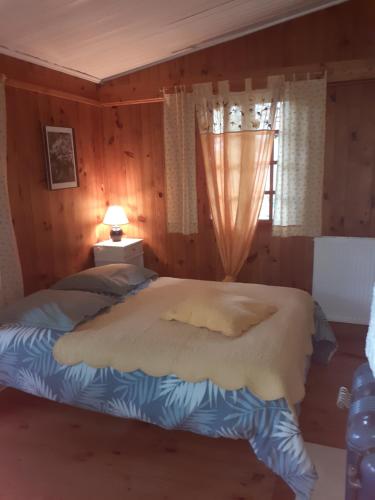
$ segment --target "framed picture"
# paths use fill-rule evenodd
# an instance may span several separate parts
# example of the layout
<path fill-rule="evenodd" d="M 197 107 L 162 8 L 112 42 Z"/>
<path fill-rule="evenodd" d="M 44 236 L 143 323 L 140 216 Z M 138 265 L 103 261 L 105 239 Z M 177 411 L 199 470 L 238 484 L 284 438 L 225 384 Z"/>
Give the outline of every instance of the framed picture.
<path fill-rule="evenodd" d="M 74 133 L 72 128 L 49 126 L 44 126 L 44 133 L 46 149 L 46 162 L 48 185 L 49 189 L 54 190 L 78 187 L 78 180 L 75 148 Z"/>

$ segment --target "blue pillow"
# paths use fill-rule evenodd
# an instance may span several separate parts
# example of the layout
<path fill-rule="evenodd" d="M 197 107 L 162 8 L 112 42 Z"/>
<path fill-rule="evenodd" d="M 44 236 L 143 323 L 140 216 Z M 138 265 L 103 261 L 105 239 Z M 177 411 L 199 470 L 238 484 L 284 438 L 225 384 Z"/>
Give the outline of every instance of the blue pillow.
<path fill-rule="evenodd" d="M 131 264 L 118 263 L 116 264 L 110 264 L 92 268 L 85 270 L 62 279 L 52 286 L 51 289 L 64 290 L 82 290 L 91 292 L 123 296 L 148 279 L 158 277 L 157 273 L 148 269 Z"/>
<path fill-rule="evenodd" d="M 72 330 L 80 323 L 95 316 L 102 310 L 111 306 L 117 302 L 117 298 L 81 291 L 42 290 L 26 297 L 0 310 L 0 324 L 12 324 L 14 323 L 29 327 L 44 328 L 67 332 Z"/>

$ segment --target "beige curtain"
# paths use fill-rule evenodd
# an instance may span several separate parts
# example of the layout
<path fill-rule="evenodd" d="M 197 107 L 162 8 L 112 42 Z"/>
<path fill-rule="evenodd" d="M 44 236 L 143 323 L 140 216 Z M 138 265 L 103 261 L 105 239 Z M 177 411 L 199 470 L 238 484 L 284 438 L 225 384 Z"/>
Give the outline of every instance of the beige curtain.
<path fill-rule="evenodd" d="M 277 178 L 274 215 L 273 220 L 273 235 L 282 237 L 299 236 L 308 236 L 313 237 L 321 235 L 324 158 L 327 83 L 325 78 L 286 82 L 283 99 L 280 127 L 279 167 L 277 171 Z"/>
<path fill-rule="evenodd" d="M 196 185 L 196 155 L 195 132 L 195 112 L 193 95 L 180 88 L 173 94 L 165 94 L 164 107 L 164 140 L 165 162 L 166 190 L 167 214 L 167 227 L 169 233 L 180 233 L 188 235 L 198 232 L 197 192 Z"/>
<path fill-rule="evenodd" d="M 194 86 L 194 92 L 196 96 L 197 112 L 211 212 L 218 246 L 225 273 L 224 281 L 234 281 L 241 269 L 249 253 L 254 236 L 264 193 L 267 174 L 271 158 L 274 134 L 274 126 L 278 99 L 282 84 L 281 79 L 270 79 L 266 90 L 251 91 L 251 81 L 246 81 L 246 91 L 239 93 L 231 93 L 227 82 L 219 83 L 219 92 L 216 96 L 207 84 Z"/>
<path fill-rule="evenodd" d="M 10 209 L 8 192 L 7 175 L 7 155 L 6 132 L 6 104 L 4 78 L 0 77 L 0 308 L 23 296 L 23 283 L 21 269 Z"/>

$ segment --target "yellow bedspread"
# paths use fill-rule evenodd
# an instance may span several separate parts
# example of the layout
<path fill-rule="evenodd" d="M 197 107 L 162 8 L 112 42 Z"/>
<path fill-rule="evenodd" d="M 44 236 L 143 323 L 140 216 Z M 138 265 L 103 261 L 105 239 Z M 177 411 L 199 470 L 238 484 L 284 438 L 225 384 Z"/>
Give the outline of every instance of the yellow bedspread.
<path fill-rule="evenodd" d="M 267 401 L 284 397 L 291 406 L 304 398 L 304 375 L 306 356 L 312 353 L 313 315 L 313 300 L 309 294 L 298 289 L 251 284 L 214 282 L 168 278 L 159 278 L 146 289 L 129 298 L 123 303 L 113 306 L 111 310 L 81 325 L 72 332 L 60 337 L 54 348 L 55 359 L 60 363 L 70 365 L 83 362 L 95 368 L 110 367 L 122 371 L 131 371 L 139 369 L 152 376 L 174 374 L 184 380 L 193 382 L 208 379 L 225 389 L 232 390 L 247 386 L 255 395 Z M 276 306 L 277 312 L 239 337 L 231 338 L 209 330 L 174 321 L 161 320 L 160 316 L 173 305 L 202 289 L 202 287 L 224 290 L 262 302 Z"/>

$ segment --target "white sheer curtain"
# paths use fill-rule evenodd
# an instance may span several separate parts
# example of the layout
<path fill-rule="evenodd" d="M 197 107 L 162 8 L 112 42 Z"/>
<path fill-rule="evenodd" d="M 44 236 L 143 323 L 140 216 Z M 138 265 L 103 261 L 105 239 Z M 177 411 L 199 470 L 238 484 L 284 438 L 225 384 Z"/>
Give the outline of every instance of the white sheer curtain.
<path fill-rule="evenodd" d="M 0 76 L 0 307 L 1 307 L 15 300 L 23 295 L 23 283 L 18 251 L 12 221 L 10 209 L 7 182 L 7 155 L 6 132 L 6 106 L 4 78 Z"/>
<path fill-rule="evenodd" d="M 195 133 L 195 108 L 193 95 L 180 88 L 174 94 L 165 94 L 164 109 L 164 140 L 167 214 L 167 228 L 170 233 L 192 234 L 198 232 L 197 194 L 196 183 L 196 156 Z"/>
<path fill-rule="evenodd" d="M 270 163 L 275 131 L 274 125 L 278 101 L 283 80 L 279 77 L 268 78 L 267 88 L 260 90 L 252 90 L 250 80 L 246 80 L 244 92 L 230 92 L 228 81 L 218 83 L 218 94 L 213 93 L 212 84 L 193 85 L 197 105 L 197 113 L 211 213 L 218 247 L 225 274 L 225 281 L 235 281 L 249 253 L 255 233 L 264 193 L 267 175 Z"/>
<path fill-rule="evenodd" d="M 326 113 L 326 77 L 322 79 L 309 79 L 302 81 L 286 82 L 282 102 L 282 110 L 280 132 L 280 146 L 273 223 L 273 235 L 285 237 L 292 236 L 319 236 L 321 232 L 322 200 L 324 161 L 325 127 Z"/>

